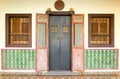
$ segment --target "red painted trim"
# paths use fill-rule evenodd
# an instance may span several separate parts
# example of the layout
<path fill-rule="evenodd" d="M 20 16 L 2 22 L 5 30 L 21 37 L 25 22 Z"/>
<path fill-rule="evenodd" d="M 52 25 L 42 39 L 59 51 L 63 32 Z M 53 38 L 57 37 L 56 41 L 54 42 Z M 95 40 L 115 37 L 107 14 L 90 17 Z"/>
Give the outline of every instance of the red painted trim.
<path fill-rule="evenodd" d="M 2 56 L 2 52 L 3 50 L 1 48 L 1 71 L 3 66 L 2 61 L 3 57 Z"/>
<path fill-rule="evenodd" d="M 37 59 L 37 55 L 38 57 L 37 52 L 37 19 L 38 15 L 36 13 L 36 73 L 38 68 L 37 67 L 37 63 L 38 65 L 37 61 L 38 63 Z"/>
<path fill-rule="evenodd" d="M 118 70 L 119 68 L 119 49 L 117 49 L 118 51 Z"/>
<path fill-rule="evenodd" d="M 82 14 L 83 18 L 83 31 L 82 29 L 83 33 L 83 71 L 81 72 L 84 72 L 84 14 Z"/>
<path fill-rule="evenodd" d="M 35 57 L 36 61 L 35 66 L 36 64 L 35 70 L 37 73 L 37 49 L 35 50 L 36 52 L 36 59 Z"/>
<path fill-rule="evenodd" d="M 46 27 L 47 30 L 46 35 L 47 33 L 46 37 L 47 35 L 47 41 L 46 39 L 47 43 L 47 59 L 48 57 L 47 62 L 48 68 L 47 66 L 47 71 L 49 71 L 49 28 L 48 21 L 47 22 L 47 29 Z M 49 16 L 50 15 L 46 14 L 47 16 L 47 21 L 48 19 L 49 21 Z"/>

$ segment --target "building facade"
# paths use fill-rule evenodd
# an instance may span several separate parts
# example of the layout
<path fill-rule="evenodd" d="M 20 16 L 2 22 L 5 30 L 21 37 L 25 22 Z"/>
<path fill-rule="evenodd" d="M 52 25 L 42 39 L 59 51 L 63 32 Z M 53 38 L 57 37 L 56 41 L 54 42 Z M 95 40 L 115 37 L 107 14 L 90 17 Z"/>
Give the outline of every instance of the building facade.
<path fill-rule="evenodd" d="M 1 30 L 0 37 L 0 61 L 1 59 L 0 70 L 2 72 L 21 72 L 19 71 L 26 72 L 41 72 L 58 70 L 78 72 L 91 72 L 96 71 L 94 72 L 103 71 L 120 71 L 119 58 L 120 41 L 119 33 L 120 23 L 119 25 L 120 11 L 120 6 L 119 8 L 120 0 L 79 0 L 81 1 L 73 0 L 75 1 L 64 0 L 63 3 L 55 5 L 55 2 L 62 0 L 52 0 L 54 1 L 46 0 L 42 1 L 34 0 L 23 0 L 25 1 L 17 0 L 1 0 L 0 3 L 0 32 Z"/>

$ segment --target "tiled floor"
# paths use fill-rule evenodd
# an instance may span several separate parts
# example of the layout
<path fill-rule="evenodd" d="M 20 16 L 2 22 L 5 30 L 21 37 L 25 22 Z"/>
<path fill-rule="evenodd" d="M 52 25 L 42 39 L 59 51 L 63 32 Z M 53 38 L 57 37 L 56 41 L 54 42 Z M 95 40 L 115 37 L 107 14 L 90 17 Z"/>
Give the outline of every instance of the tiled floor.
<path fill-rule="evenodd" d="M 27 73 L 23 72 L 25 73 L 20 72 L 22 73 L 15 72 L 17 73 L 13 72 L 15 73 L 11 72 L 13 73 L 9 72 L 5 73 L 5 72 L 0 73 L 0 79 L 120 79 L 120 73 L 118 72 L 99 72 L 95 73 L 97 72 L 87 73 L 74 73 L 63 71 L 65 72 L 54 72 L 50 71 L 52 72 L 43 73 L 33 72 L 35 73 L 31 73 L 25 72 Z"/>
<path fill-rule="evenodd" d="M 116 76 L 0 76 L 0 79 L 120 79 L 120 77 Z"/>

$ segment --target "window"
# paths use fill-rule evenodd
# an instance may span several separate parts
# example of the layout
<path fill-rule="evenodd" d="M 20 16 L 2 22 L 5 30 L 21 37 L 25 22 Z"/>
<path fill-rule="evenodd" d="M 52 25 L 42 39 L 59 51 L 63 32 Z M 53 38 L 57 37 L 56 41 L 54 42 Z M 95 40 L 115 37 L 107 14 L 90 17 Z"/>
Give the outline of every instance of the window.
<path fill-rule="evenodd" d="M 88 32 L 89 38 L 88 37 L 89 47 L 114 47 L 114 14 L 91 14 L 87 15 L 90 17 L 88 17 L 89 23 L 88 31 L 90 32 Z"/>
<path fill-rule="evenodd" d="M 31 14 L 6 14 L 6 46 L 9 47 L 30 47 L 31 45 Z"/>

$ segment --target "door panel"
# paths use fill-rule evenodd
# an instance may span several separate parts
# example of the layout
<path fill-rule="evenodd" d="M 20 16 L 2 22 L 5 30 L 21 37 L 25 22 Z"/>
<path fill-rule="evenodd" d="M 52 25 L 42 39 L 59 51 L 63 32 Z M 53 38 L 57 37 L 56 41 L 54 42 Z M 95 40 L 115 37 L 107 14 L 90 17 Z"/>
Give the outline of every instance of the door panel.
<path fill-rule="evenodd" d="M 71 17 L 69 16 L 50 16 L 50 25 L 49 23 L 50 29 L 50 70 L 70 70 L 70 56 L 71 58 L 70 53 L 70 29 Z"/>
<path fill-rule="evenodd" d="M 36 52 L 37 56 L 37 60 L 35 61 L 37 61 L 36 65 L 37 63 L 37 69 L 36 67 L 37 71 L 48 71 L 48 15 L 46 14 L 36 14 L 36 32 L 37 30 L 36 34 L 36 38 L 37 42 L 36 45 L 37 49 Z"/>
<path fill-rule="evenodd" d="M 83 57 L 84 52 L 83 54 L 84 48 L 84 15 L 82 14 L 75 14 L 73 15 L 72 16 L 72 71 L 83 71 L 84 67 L 83 68 L 84 62 L 83 64 L 84 55 Z"/>
<path fill-rule="evenodd" d="M 60 43 L 59 39 L 58 34 L 59 36 L 59 29 L 58 31 L 59 27 L 58 28 L 59 24 L 58 26 L 59 22 L 59 17 L 50 16 L 49 19 L 50 17 L 50 26 L 49 24 L 50 28 L 50 70 L 56 70 L 54 69 L 59 68 L 59 41 Z"/>

